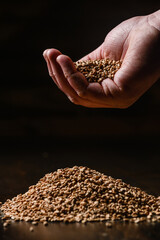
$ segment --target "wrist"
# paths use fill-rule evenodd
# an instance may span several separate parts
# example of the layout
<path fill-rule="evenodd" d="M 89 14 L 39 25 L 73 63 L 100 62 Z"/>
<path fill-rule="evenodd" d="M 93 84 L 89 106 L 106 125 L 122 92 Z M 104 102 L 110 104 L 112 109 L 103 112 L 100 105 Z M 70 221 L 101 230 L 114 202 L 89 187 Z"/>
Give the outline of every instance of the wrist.
<path fill-rule="evenodd" d="M 148 16 L 148 23 L 159 31 L 160 31 L 160 10 L 157 11 L 149 15 Z"/>

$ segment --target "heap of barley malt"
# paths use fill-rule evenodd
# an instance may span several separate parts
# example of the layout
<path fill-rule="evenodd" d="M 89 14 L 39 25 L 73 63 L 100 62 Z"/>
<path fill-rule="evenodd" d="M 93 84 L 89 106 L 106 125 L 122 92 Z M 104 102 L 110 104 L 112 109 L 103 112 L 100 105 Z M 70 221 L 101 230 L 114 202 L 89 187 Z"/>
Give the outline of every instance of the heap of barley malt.
<path fill-rule="evenodd" d="M 115 61 L 116 60 L 105 59 L 101 59 L 99 60 L 93 60 L 79 61 L 75 62 L 76 69 L 82 73 L 86 78 L 89 82 L 102 82 L 104 79 L 109 78 L 113 80 L 115 74 L 121 66 L 122 62 L 121 60 Z"/>
<path fill-rule="evenodd" d="M 62 221 L 67 222 L 80 222 L 84 223 L 88 221 L 104 221 L 106 220 L 111 222 L 116 220 L 137 222 L 144 221 L 160 221 L 160 199 L 146 193 L 139 188 L 133 187 L 119 179 L 115 179 L 111 177 L 85 167 L 74 166 L 73 168 L 69 168 L 59 169 L 52 173 L 47 174 L 42 178 L 39 181 L 36 185 L 30 186 L 28 191 L 26 193 L 18 195 L 11 200 L 7 200 L 1 207 L 4 223 L 6 226 L 11 220 L 18 221 L 16 220 L 31 221 L 34 226 L 40 222 L 41 222 L 46 226 L 48 222 Z"/>

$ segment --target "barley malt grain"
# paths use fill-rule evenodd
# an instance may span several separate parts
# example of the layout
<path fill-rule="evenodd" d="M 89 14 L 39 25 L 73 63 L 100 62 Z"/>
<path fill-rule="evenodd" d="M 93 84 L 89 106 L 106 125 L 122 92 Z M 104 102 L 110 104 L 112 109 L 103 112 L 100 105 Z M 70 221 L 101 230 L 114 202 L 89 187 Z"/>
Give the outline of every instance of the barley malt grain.
<path fill-rule="evenodd" d="M 107 59 L 89 60 L 83 61 L 79 61 L 75 62 L 75 65 L 76 69 L 84 75 L 88 82 L 97 82 L 101 83 L 104 79 L 109 78 L 113 80 L 115 74 L 119 69 L 121 67 L 122 61 L 120 60 L 117 61 L 106 58 Z"/>
<path fill-rule="evenodd" d="M 3 215 L 2 219 L 3 221 L 3 226 L 7 226 L 12 218 L 12 221 L 30 221 L 34 226 L 41 222 L 46 226 L 48 222 L 62 221 L 65 222 L 80 222 L 84 223 L 92 221 L 105 221 L 112 222 L 121 220 L 125 222 L 129 221 L 137 223 L 144 221 L 149 221 L 151 222 L 160 221 L 160 199 L 143 191 L 139 188 L 130 186 L 131 185 L 125 183 L 120 179 L 115 179 L 110 176 L 107 176 L 95 170 L 85 167 L 74 166 L 73 168 L 58 169 L 57 171 L 47 174 L 39 180 L 37 184 L 29 187 L 29 189 L 26 193 L 17 195 L 17 196 L 10 200 L 8 199 L 0 208 Z"/>
<path fill-rule="evenodd" d="M 28 229 L 32 232 L 35 230 L 33 229 L 35 228 L 31 227 Z"/>

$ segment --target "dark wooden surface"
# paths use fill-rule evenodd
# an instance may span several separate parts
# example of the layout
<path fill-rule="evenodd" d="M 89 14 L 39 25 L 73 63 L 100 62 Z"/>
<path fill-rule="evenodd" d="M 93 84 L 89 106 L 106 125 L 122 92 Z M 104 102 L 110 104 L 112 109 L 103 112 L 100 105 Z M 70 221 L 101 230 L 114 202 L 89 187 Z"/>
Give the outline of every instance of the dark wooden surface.
<path fill-rule="evenodd" d="M 81 239 L 90 240 L 147 240 L 160 240 L 160 224 L 144 224 L 135 225 L 137 224 L 118 223 L 114 224 L 112 228 L 107 228 L 104 223 L 89 223 L 85 225 L 77 223 L 73 224 L 56 223 L 50 224 L 46 227 L 42 225 L 42 224 L 34 228 L 34 232 L 30 232 L 28 228 L 32 225 L 28 223 L 15 223 L 7 229 L 3 235 L 3 240 L 31 240 L 35 239 L 40 240 L 76 240 L 83 240 Z"/>
<path fill-rule="evenodd" d="M 58 168 L 71 167 L 75 165 L 84 165 L 102 172 L 116 178 L 121 178 L 126 182 L 134 186 L 140 187 L 149 193 L 158 196 L 160 195 L 160 168 L 159 159 L 160 161 L 159 144 L 154 141 L 136 141 L 121 141 L 120 143 L 103 141 L 101 144 L 95 141 L 91 145 L 91 138 L 89 142 L 69 141 L 64 144 L 49 143 L 45 145 L 35 148 L 22 146 L 16 151 L 14 147 L 9 149 L 4 148 L 0 155 L 0 201 L 4 201 L 26 191 L 31 184 L 36 184 L 39 179 L 49 172 L 54 171 Z M 29 232 L 30 223 L 21 222 L 12 224 L 4 231 L 0 223 L 0 239 L 9 240 L 18 240 L 43 239 L 48 240 L 52 239 L 56 240 L 60 240 L 64 239 L 69 240 L 75 239 L 80 240 L 84 239 L 89 240 L 99 240 L 103 239 L 110 240 L 160 240 L 160 223 L 153 223 L 129 224 L 120 222 L 113 224 L 113 228 L 107 228 L 104 223 L 71 224 L 57 223 L 50 224 L 46 227 L 40 225 L 34 228 L 34 232 Z"/>

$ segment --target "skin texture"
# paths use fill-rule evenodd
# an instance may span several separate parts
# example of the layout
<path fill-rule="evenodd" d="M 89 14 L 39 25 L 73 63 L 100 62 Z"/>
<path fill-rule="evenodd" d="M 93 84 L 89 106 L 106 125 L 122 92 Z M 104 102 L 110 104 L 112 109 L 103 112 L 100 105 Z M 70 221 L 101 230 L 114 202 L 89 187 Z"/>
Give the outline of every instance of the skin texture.
<path fill-rule="evenodd" d="M 150 15 L 135 17 L 125 21 L 120 24 L 108 33 L 103 43 L 98 48 L 80 60 L 109 58 L 117 60 L 121 59 L 123 62 L 121 67 L 115 75 L 114 80 L 108 79 L 103 80 L 101 84 L 97 83 L 88 83 L 84 76 L 76 70 L 72 60 L 68 56 L 64 55 L 59 51 L 55 49 L 48 49 L 44 51 L 43 55 L 47 63 L 49 74 L 60 90 L 64 92 L 72 103 L 92 108 L 127 108 L 135 102 L 157 81 L 160 76 L 160 10 Z"/>

